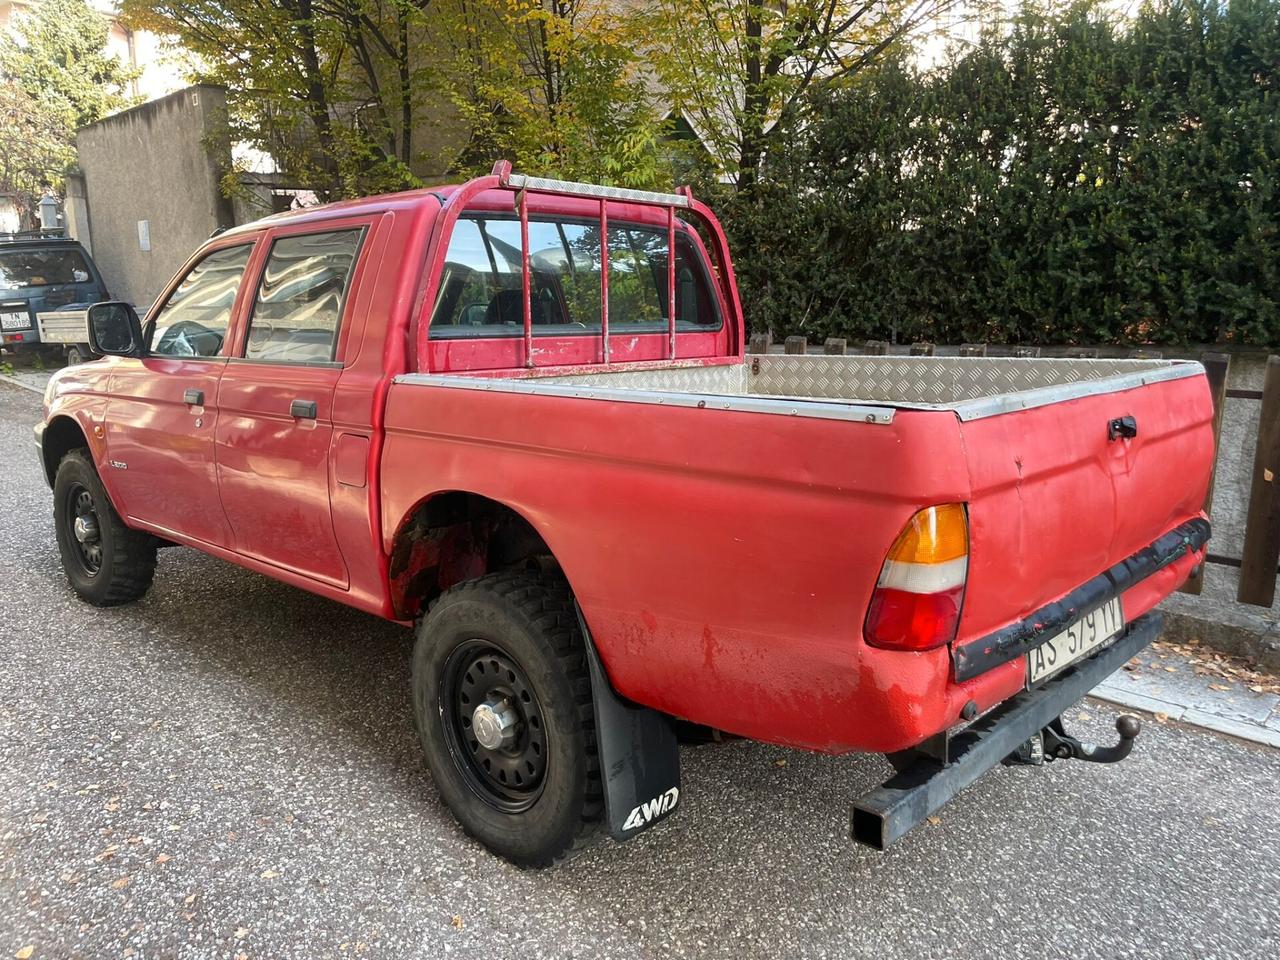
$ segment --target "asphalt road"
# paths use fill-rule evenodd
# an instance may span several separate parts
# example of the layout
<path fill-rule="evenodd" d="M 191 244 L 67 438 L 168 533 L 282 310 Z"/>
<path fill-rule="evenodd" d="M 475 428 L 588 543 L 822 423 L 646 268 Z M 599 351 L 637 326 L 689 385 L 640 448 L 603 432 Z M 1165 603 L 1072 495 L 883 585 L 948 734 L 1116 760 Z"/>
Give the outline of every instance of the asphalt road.
<path fill-rule="evenodd" d="M 589 957 L 1211 958 L 1280 956 L 1280 753 L 1172 725 L 1148 724 L 1133 757 L 1116 768 L 1064 762 L 1042 770 L 997 769 L 887 854 L 857 848 L 844 838 L 849 801 L 888 773 L 878 757 L 827 758 L 743 742 L 685 749 L 682 812 L 626 846 L 603 840 L 563 869 L 518 871 L 465 838 L 438 800 L 411 733 L 407 688 L 411 638 L 403 630 L 191 551 L 165 550 L 152 594 L 135 606 L 100 612 L 78 602 L 64 583 L 53 540 L 49 496 L 34 461 L 29 426 L 38 417 L 38 397 L 0 383 L 0 957 L 70 958 Z M 1087 704 L 1078 727 L 1103 735 L 1115 713 Z"/>

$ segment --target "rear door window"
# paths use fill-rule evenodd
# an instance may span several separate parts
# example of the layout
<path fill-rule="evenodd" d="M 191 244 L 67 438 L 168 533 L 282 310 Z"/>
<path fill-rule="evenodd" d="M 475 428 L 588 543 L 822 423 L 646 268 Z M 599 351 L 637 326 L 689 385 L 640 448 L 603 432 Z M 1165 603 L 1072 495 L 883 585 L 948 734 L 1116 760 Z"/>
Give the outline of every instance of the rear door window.
<path fill-rule="evenodd" d="M 333 361 L 343 308 L 364 230 L 356 228 L 320 233 L 280 237 L 274 241 L 265 265 L 252 311 L 244 357 L 252 360 L 281 363 L 319 363 Z"/>
<path fill-rule="evenodd" d="M 451 238 L 430 332 L 433 339 L 522 336 L 523 320 L 520 224 L 510 217 L 460 217 Z M 599 223 L 543 218 L 529 221 L 530 313 L 534 336 L 599 335 L 601 324 L 601 248 Z M 657 332 L 667 330 L 668 237 L 665 230 L 636 225 L 611 223 L 608 228 L 610 331 Z M 721 320 L 701 259 L 684 232 L 677 233 L 676 310 L 677 331 L 708 331 L 720 328 Z"/>

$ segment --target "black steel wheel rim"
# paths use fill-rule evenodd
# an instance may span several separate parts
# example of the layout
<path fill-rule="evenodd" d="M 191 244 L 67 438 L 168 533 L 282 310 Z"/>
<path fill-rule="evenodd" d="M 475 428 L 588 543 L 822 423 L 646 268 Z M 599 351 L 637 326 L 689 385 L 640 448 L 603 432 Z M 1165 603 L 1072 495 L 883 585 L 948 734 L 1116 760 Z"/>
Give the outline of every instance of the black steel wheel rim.
<path fill-rule="evenodd" d="M 547 733 L 539 699 L 522 666 L 505 650 L 489 640 L 472 639 L 457 645 L 446 661 L 441 682 L 441 719 L 448 748 L 456 767 L 471 791 L 488 804 L 505 813 L 520 813 L 530 808 L 542 794 L 547 768 Z M 509 743 L 490 748 L 481 743 L 472 725 L 477 707 L 487 703 L 501 703 L 515 719 Z"/>
<path fill-rule="evenodd" d="M 72 556 L 84 574 L 91 577 L 96 576 L 101 569 L 102 553 L 101 524 L 98 515 L 95 498 L 90 490 L 80 483 L 74 483 L 67 490 L 64 511 L 68 526 L 67 534 L 72 548 Z"/>

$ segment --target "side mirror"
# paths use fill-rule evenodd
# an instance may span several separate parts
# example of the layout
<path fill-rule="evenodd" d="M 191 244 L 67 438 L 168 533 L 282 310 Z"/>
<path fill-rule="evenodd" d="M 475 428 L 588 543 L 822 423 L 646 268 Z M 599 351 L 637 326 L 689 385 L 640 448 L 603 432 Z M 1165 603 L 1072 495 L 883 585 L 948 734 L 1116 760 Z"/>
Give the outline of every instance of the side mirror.
<path fill-rule="evenodd" d="M 129 357 L 142 357 L 145 353 L 140 321 L 132 305 L 121 301 L 106 301 L 91 305 L 87 312 L 89 345 L 96 354 Z"/>

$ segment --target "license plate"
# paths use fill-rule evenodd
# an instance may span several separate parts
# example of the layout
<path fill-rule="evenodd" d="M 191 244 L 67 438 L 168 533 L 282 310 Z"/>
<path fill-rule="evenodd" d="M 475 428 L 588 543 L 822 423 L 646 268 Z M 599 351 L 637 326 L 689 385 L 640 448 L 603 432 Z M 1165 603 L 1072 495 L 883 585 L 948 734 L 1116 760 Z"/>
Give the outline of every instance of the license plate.
<path fill-rule="evenodd" d="M 25 329 L 30 326 L 30 322 L 29 313 L 25 312 L 0 312 L 0 329 L 12 330 L 19 329 Z"/>
<path fill-rule="evenodd" d="M 1107 645 L 1121 633 L 1124 627 L 1122 606 L 1119 599 L 1115 598 L 1071 624 L 1061 632 L 1028 653 L 1028 687 L 1033 685 Z"/>

